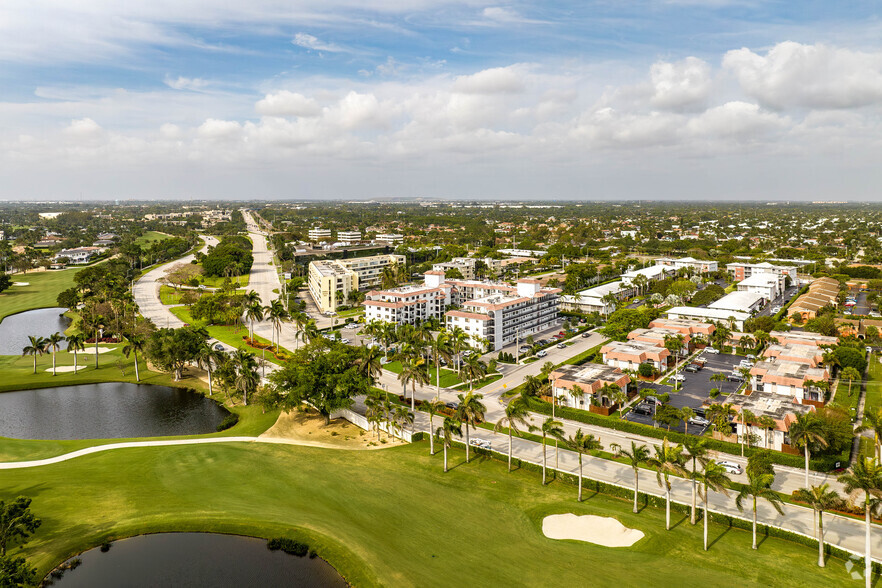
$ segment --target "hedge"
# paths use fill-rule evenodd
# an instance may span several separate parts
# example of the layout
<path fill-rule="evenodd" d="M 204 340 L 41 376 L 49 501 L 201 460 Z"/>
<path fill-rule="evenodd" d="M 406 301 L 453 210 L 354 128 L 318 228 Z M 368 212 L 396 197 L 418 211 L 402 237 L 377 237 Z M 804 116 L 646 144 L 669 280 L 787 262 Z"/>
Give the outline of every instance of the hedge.
<path fill-rule="evenodd" d="M 565 406 L 557 406 L 555 410 L 555 416 L 588 424 L 625 432 L 661 439 L 667 438 L 674 443 L 683 443 L 687 438 L 686 434 L 653 427 L 617 418 L 606 417 L 589 412 Z M 813 457 L 810 461 L 810 468 L 817 471 L 826 472 L 834 469 L 837 461 L 845 463 L 849 463 L 849 455 L 846 451 L 839 455 Z M 771 452 L 772 461 L 777 464 L 797 468 L 804 468 L 804 457 L 776 452 Z M 708 438 L 707 448 L 734 455 L 740 454 L 742 448 L 739 444 Z M 529 408 L 536 412 L 547 415 L 552 415 L 552 408 L 550 404 L 539 399 L 531 398 Z M 748 457 L 761 449 L 744 447 L 744 454 Z"/>

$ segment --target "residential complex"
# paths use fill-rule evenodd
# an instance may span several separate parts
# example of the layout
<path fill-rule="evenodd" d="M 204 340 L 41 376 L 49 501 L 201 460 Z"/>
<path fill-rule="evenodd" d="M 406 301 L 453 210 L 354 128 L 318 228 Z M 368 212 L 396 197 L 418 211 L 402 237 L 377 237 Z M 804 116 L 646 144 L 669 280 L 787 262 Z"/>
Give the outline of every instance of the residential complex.
<path fill-rule="evenodd" d="M 737 291 L 758 294 L 767 302 L 777 299 L 785 290 L 785 280 L 783 274 L 765 273 L 757 273 L 741 281 L 737 285 Z"/>
<path fill-rule="evenodd" d="M 576 408 L 588 410 L 593 406 L 610 407 L 615 404 L 602 390 L 606 386 L 616 385 L 627 394 L 631 379 L 618 368 L 600 364 L 588 363 L 580 366 L 570 365 L 563 365 L 556 368 L 549 375 L 552 394 L 559 404 Z"/>
<path fill-rule="evenodd" d="M 433 264 L 432 271 L 439 271 L 447 273 L 454 269 L 458 270 L 462 275 L 462 279 L 471 280 L 476 277 L 476 269 L 477 259 L 462 257 L 452 258 L 451 261 Z"/>
<path fill-rule="evenodd" d="M 718 271 L 718 262 L 714 261 L 700 260 L 690 257 L 684 257 L 679 259 L 665 258 L 660 258 L 655 260 L 656 265 L 671 267 L 675 270 L 686 269 L 700 274 Z"/>
<path fill-rule="evenodd" d="M 737 413 L 733 423 L 736 427 L 736 432 L 739 439 L 747 433 L 753 437 L 755 446 L 778 451 L 788 451 L 792 453 L 797 453 L 798 449 L 794 447 L 789 437 L 790 426 L 796 421 L 797 415 L 805 414 L 815 411 L 815 406 L 808 404 L 800 404 L 791 399 L 768 392 L 755 391 L 748 395 L 740 394 L 730 395 L 729 401 Z M 772 426 L 768 427 L 761 427 L 757 424 L 764 417 L 770 417 Z M 755 418 L 750 421 L 741 419 L 740 415 L 745 411 L 751 413 Z"/>
<path fill-rule="evenodd" d="M 789 308 L 787 312 L 789 317 L 799 314 L 804 321 L 815 317 L 820 309 L 829 306 L 837 307 L 838 303 L 838 298 L 840 291 L 840 283 L 836 279 L 824 277 L 814 280 L 809 286 L 808 291 L 797 298 Z"/>
<path fill-rule="evenodd" d="M 682 306 L 669 309 L 666 314 L 669 319 L 676 319 L 691 320 L 701 322 L 716 322 L 731 323 L 735 330 L 743 330 L 745 321 L 752 317 L 749 313 L 713 308 L 689 307 Z"/>
<path fill-rule="evenodd" d="M 383 271 L 387 266 L 395 264 L 404 264 L 405 260 L 404 256 L 393 254 L 335 260 L 323 260 L 310 262 L 308 271 L 310 292 L 314 301 L 322 312 L 334 311 L 339 306 L 346 303 L 352 291 L 379 285 Z"/>
<path fill-rule="evenodd" d="M 669 350 L 654 343 L 633 340 L 626 342 L 613 341 L 606 344 L 601 348 L 600 352 L 606 365 L 624 370 L 637 370 L 642 363 L 649 363 L 659 372 L 666 370 L 668 366 L 668 359 L 671 355 Z"/>
<path fill-rule="evenodd" d="M 741 262 L 734 262 L 726 265 L 726 270 L 739 282 L 758 274 L 770 274 L 784 276 L 789 276 L 793 285 L 799 285 L 799 282 L 797 273 L 798 267 L 794 265 L 786 266 L 776 265 L 766 262 L 757 263 Z"/>

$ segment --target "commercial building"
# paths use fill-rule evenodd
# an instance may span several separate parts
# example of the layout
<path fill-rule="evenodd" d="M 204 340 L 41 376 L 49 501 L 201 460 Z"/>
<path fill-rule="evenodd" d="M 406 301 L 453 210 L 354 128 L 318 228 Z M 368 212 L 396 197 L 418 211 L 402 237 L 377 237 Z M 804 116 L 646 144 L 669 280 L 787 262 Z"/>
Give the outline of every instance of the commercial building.
<path fill-rule="evenodd" d="M 722 309 L 711 308 L 689 307 L 682 306 L 670 308 L 667 312 L 668 319 L 676 319 L 691 320 L 701 322 L 709 322 L 713 321 L 734 324 L 734 330 L 743 331 L 744 327 L 744 322 L 752 316 L 747 313 Z"/>
<path fill-rule="evenodd" d="M 789 435 L 790 426 L 796 421 L 797 415 L 806 414 L 815 410 L 813 405 L 796 403 L 793 399 L 783 397 L 767 392 L 754 392 L 749 395 L 735 394 L 731 395 L 728 400 L 739 415 L 746 410 L 754 415 L 755 420 L 742 422 L 739 416 L 735 417 L 736 432 L 739 438 L 746 435 L 752 435 L 754 446 L 778 451 L 797 452 L 792 445 Z M 770 417 L 775 426 L 766 428 L 756 425 L 764 417 Z"/>
<path fill-rule="evenodd" d="M 798 267 L 794 265 L 776 265 L 766 262 L 757 263 L 741 262 L 735 262 L 726 265 L 726 269 L 733 276 L 736 281 L 742 281 L 757 274 L 771 274 L 784 276 L 785 275 L 790 277 L 792 285 L 798 286 L 799 282 L 797 274 Z"/>
<path fill-rule="evenodd" d="M 642 363 L 650 363 L 657 371 L 665 371 L 668 366 L 668 359 L 671 354 L 669 350 L 651 343 L 636 341 L 621 342 L 613 341 L 604 345 L 600 351 L 606 365 L 624 370 L 637 370 Z"/>
<path fill-rule="evenodd" d="M 388 265 L 405 263 L 404 256 L 391 254 L 335 260 L 323 260 L 310 262 L 308 274 L 309 278 L 309 290 L 316 304 L 322 312 L 334 311 L 339 306 L 347 303 L 350 292 L 379 285 L 383 271 Z"/>
<path fill-rule="evenodd" d="M 732 311 L 749 314 L 761 309 L 765 299 L 763 295 L 755 292 L 745 291 L 736 291 L 728 294 L 716 301 L 708 305 L 708 308 L 726 311 Z"/>
<path fill-rule="evenodd" d="M 708 273 L 718 271 L 718 262 L 714 261 L 698 260 L 691 257 L 677 258 L 679 259 L 665 258 L 660 258 L 655 260 L 656 265 L 660 265 L 673 268 L 676 271 L 682 269 L 690 269 L 696 273 Z"/>
<path fill-rule="evenodd" d="M 462 279 L 471 280 L 476 277 L 476 264 L 478 260 L 472 258 L 459 257 L 451 259 L 451 261 L 433 264 L 432 271 L 439 271 L 447 273 L 454 269 L 458 270 L 462 274 Z"/>
<path fill-rule="evenodd" d="M 623 392 L 627 393 L 631 378 L 619 369 L 607 365 L 588 363 L 580 366 L 564 365 L 555 368 L 549 375 L 552 394 L 558 404 L 586 410 L 593 405 L 598 405 L 604 407 L 611 407 L 616 403 L 601 391 L 605 386 L 614 385 L 619 387 Z M 577 387 L 582 390 L 580 395 Z"/>
<path fill-rule="evenodd" d="M 328 240 L 332 238 L 332 233 L 330 229 L 327 229 L 315 227 L 308 230 L 308 236 L 310 241 L 315 242 L 323 240 Z"/>
<path fill-rule="evenodd" d="M 404 240 L 404 236 L 402 234 L 386 233 L 378 234 L 373 238 L 377 242 L 381 242 L 393 245 L 397 245 L 402 244 Z"/>
<path fill-rule="evenodd" d="M 341 242 L 352 243 L 356 243 L 362 241 L 362 233 L 359 231 L 337 231 L 337 240 Z"/>

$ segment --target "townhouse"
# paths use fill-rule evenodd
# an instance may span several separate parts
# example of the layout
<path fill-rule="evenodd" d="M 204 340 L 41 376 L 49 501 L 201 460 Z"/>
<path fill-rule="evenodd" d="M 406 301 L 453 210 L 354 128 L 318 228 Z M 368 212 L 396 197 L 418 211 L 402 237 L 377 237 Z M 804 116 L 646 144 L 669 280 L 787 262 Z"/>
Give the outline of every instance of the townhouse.
<path fill-rule="evenodd" d="M 671 354 L 669 350 L 652 343 L 640 341 L 629 341 L 625 342 L 613 341 L 604 345 L 600 351 L 605 365 L 624 370 L 637 370 L 642 363 L 649 363 L 658 371 L 665 371 L 668 367 L 669 358 Z"/>
<path fill-rule="evenodd" d="M 736 432 L 739 438 L 752 435 L 752 445 L 763 448 L 791 453 L 799 453 L 793 445 L 789 437 L 790 426 L 796 421 L 797 415 L 805 414 L 815 411 L 815 406 L 808 404 L 799 404 L 794 399 L 780 396 L 769 392 L 754 392 L 749 395 L 730 395 L 729 401 L 738 414 L 735 419 Z M 742 422 L 741 416 L 746 410 L 756 418 Z M 765 421 L 764 417 L 769 417 L 771 426 L 760 426 L 761 422 Z"/>
<path fill-rule="evenodd" d="M 627 394 L 631 383 L 630 377 L 617 368 L 601 364 L 588 363 L 580 366 L 570 365 L 559 366 L 549 374 L 552 394 L 558 404 L 575 408 L 588 410 L 593 406 L 612 408 L 616 405 L 610 397 L 602 391 L 605 386 L 615 385 Z"/>
<path fill-rule="evenodd" d="M 822 382 L 830 383 L 831 377 L 826 367 L 820 366 L 815 367 L 808 363 L 775 358 L 775 359 L 759 361 L 750 370 L 750 384 L 752 392 L 765 392 L 793 398 L 797 403 L 813 403 L 821 406 L 825 401 L 825 392 L 815 384 Z"/>

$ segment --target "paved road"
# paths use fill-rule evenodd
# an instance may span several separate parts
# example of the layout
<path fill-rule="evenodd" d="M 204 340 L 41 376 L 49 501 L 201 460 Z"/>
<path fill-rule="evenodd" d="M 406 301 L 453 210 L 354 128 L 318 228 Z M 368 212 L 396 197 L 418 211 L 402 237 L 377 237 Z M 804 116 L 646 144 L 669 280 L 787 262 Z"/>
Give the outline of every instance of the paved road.
<path fill-rule="evenodd" d="M 180 263 L 189 263 L 196 257 L 192 254 L 157 267 L 149 271 L 136 282 L 133 288 L 133 296 L 142 315 L 150 320 L 159 328 L 178 328 L 184 326 L 183 322 L 170 312 L 170 308 L 161 303 L 159 292 L 161 284 L 160 279 L 164 277 L 173 265 Z M 205 245 L 201 250 L 204 254 L 210 246 L 215 246 L 218 242 L 217 238 L 202 235 L 202 239 L 205 241 Z"/>

